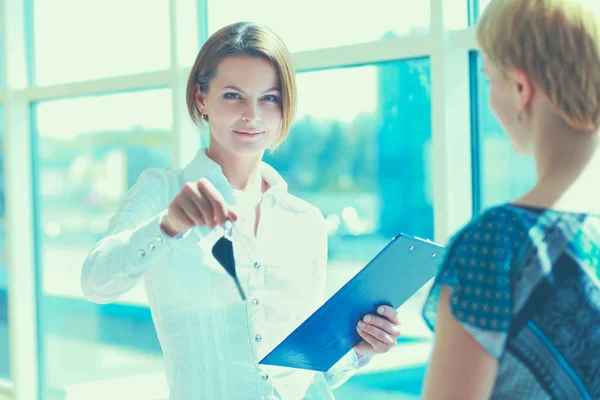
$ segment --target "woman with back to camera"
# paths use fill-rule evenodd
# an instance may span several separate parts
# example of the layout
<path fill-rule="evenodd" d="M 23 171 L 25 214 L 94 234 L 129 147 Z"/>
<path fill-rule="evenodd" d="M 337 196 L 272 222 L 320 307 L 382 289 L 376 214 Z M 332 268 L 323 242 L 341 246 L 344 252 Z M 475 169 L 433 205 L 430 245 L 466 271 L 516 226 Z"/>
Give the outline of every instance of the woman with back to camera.
<path fill-rule="evenodd" d="M 98 303 L 112 302 L 143 279 L 156 329 L 164 355 L 171 399 L 183 400 L 332 399 L 331 387 L 337 387 L 375 354 L 390 351 L 399 336 L 396 310 L 380 306 L 380 315 L 367 315 L 356 328 L 364 339 L 326 373 L 258 365 L 258 361 L 281 341 L 324 300 L 327 257 L 327 235 L 325 221 L 318 209 L 288 193 L 286 182 L 274 169 L 261 161 L 264 151 L 282 144 L 288 134 L 296 107 L 296 83 L 290 55 L 280 38 L 263 25 L 237 22 L 214 33 L 201 49 L 191 72 L 187 89 L 187 107 L 194 122 L 210 126 L 210 146 L 199 150 L 195 158 L 182 170 L 148 169 L 142 173 L 137 184 L 127 193 L 117 213 L 110 221 L 108 233 L 90 252 L 83 266 L 82 287 L 87 298 Z M 248 300 L 243 303 L 230 277 L 211 254 L 213 246 L 223 235 L 228 220 L 234 222 L 231 231 L 238 277 Z"/>
<path fill-rule="evenodd" d="M 513 202 L 487 210 L 455 235 L 424 310 L 425 319 L 435 330 L 435 343 L 424 389 L 424 399 L 600 399 L 600 190 L 600 154 L 598 150 L 598 131 L 600 124 L 600 26 L 599 1 L 565 0 L 491 0 L 477 25 L 477 38 L 483 57 L 484 71 L 490 83 L 490 106 L 509 137 L 516 152 L 533 156 L 537 170 L 537 183 L 531 191 Z"/>

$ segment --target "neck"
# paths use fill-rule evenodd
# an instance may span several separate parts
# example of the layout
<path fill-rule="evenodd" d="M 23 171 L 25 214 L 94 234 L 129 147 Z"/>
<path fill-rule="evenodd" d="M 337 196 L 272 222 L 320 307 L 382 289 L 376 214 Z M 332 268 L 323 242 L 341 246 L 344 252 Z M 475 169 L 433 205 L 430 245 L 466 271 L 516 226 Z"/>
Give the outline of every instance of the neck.
<path fill-rule="evenodd" d="M 526 197 L 543 206 L 572 209 L 587 208 L 590 199 L 583 201 L 581 194 L 589 190 L 589 184 L 593 182 L 593 173 L 591 165 L 596 163 L 598 144 L 598 134 L 573 129 L 546 117 L 538 126 L 533 126 L 534 138 L 534 155 L 537 171 L 537 184 L 533 191 Z"/>
<path fill-rule="evenodd" d="M 253 187 L 257 185 L 262 187 L 262 178 L 260 170 L 260 166 L 262 154 L 251 156 L 242 156 L 227 151 L 220 146 L 211 144 L 207 153 L 208 157 L 220 165 L 223 173 L 231 185 L 234 190 L 245 190 L 250 187 Z"/>
<path fill-rule="evenodd" d="M 535 131 L 534 155 L 536 163 L 538 182 L 553 181 L 563 181 L 572 183 L 586 168 L 594 156 L 598 147 L 598 134 L 572 129 L 566 127 L 548 126 L 539 126 Z"/>

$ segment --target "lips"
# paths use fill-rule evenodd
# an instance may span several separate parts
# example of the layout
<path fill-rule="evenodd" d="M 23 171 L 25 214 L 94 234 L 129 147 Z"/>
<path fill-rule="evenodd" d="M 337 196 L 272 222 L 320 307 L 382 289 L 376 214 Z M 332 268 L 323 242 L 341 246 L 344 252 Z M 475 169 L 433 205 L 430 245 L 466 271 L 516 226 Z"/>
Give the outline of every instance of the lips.
<path fill-rule="evenodd" d="M 254 135 L 264 133 L 264 131 L 262 130 L 234 130 L 235 133 L 246 135 Z"/>

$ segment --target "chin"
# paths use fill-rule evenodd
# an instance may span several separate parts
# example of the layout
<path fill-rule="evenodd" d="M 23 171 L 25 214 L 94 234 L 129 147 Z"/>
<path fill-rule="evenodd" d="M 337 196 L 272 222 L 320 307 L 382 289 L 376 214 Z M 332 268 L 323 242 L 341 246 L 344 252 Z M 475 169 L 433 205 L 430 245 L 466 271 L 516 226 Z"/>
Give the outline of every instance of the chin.
<path fill-rule="evenodd" d="M 235 154 L 240 156 L 249 157 L 260 156 L 270 147 L 274 140 L 264 140 L 268 138 L 262 138 L 255 141 L 238 141 L 236 140 L 230 141 L 224 146 L 230 153 Z"/>
<path fill-rule="evenodd" d="M 261 156 L 264 152 L 268 147 L 262 146 L 232 146 L 231 150 L 231 153 L 241 156 L 248 157 Z"/>

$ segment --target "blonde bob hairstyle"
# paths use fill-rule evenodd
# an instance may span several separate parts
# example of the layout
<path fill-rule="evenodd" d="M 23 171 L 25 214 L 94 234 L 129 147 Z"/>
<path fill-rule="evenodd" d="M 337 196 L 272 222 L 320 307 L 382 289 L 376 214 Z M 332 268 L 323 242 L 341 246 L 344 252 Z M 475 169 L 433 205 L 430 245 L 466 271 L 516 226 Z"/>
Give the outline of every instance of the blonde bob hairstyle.
<path fill-rule="evenodd" d="M 297 93 L 295 74 L 289 51 L 281 38 L 266 26 L 250 22 L 238 22 L 225 27 L 214 33 L 202 47 L 196 59 L 188 80 L 186 94 L 187 109 L 194 123 L 199 126 L 205 120 L 196 103 L 196 95 L 198 90 L 204 93 L 208 92 L 211 79 L 215 76 L 218 66 L 223 59 L 234 56 L 252 56 L 263 57 L 272 63 L 279 77 L 282 96 L 282 112 L 283 116 L 279 136 L 270 148 L 274 151 L 287 137 L 296 111 Z"/>
<path fill-rule="evenodd" d="M 476 36 L 480 49 L 489 61 L 504 72 L 512 68 L 520 69 L 530 78 L 535 85 L 545 92 L 556 114 L 570 127 L 586 131 L 597 131 L 600 125 L 600 25 L 598 9 L 600 1 L 596 0 L 492 0 L 483 13 L 478 23 Z"/>

